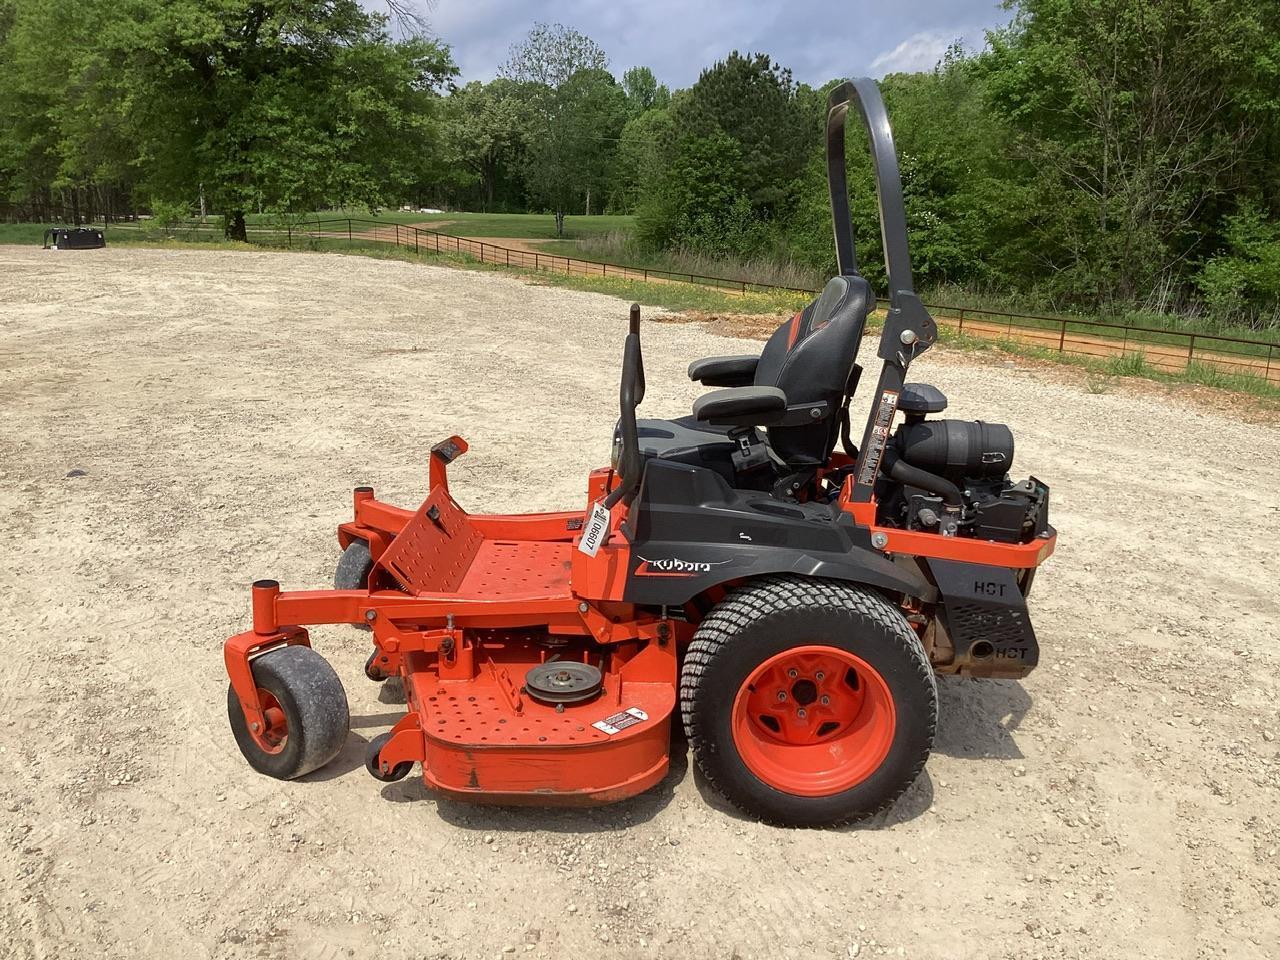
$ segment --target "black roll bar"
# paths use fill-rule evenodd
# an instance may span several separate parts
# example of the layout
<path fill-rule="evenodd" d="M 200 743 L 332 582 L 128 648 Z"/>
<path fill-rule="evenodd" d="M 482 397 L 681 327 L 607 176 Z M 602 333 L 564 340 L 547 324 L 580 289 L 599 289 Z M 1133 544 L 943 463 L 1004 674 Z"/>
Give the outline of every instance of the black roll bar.
<path fill-rule="evenodd" d="M 838 264 L 841 274 L 858 274 L 848 197 L 845 146 L 846 117 L 850 106 L 856 106 L 868 132 L 875 177 L 885 262 L 891 293 L 897 290 L 914 291 L 900 172 L 892 130 L 877 84 L 867 77 L 841 83 L 829 93 L 827 121 L 827 157 L 828 179 Z"/>
<path fill-rule="evenodd" d="M 870 501 L 908 367 L 915 358 L 937 340 L 937 326 L 915 293 L 907 234 L 907 226 L 900 171 L 890 123 L 877 84 L 869 78 L 860 78 L 839 83 L 828 96 L 826 129 L 828 182 L 838 267 L 842 275 L 859 275 L 849 206 L 845 148 L 845 125 L 850 106 L 856 106 L 867 130 L 876 183 L 879 216 L 890 300 L 877 355 L 884 361 L 861 444 L 854 478 L 853 501 Z"/>

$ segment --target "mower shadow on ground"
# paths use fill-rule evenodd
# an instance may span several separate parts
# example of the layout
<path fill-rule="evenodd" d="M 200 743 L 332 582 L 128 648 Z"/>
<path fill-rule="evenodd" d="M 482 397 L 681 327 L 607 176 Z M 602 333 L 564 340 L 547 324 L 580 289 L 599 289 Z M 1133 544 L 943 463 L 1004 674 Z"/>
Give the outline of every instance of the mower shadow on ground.
<path fill-rule="evenodd" d="M 372 728 L 388 729 L 395 725 L 404 715 L 404 710 L 399 711 L 359 716 L 353 715 L 350 720 L 350 726 L 352 730 Z"/>
<path fill-rule="evenodd" d="M 322 782 L 334 779 L 365 766 L 365 751 L 370 738 L 377 733 L 390 728 L 404 716 L 403 705 L 405 701 L 404 691 L 397 678 L 383 683 L 378 691 L 378 703 L 400 706 L 397 710 L 376 714 L 351 715 L 349 724 L 350 732 L 339 754 L 322 768 L 299 779 L 303 782 Z M 370 736 L 364 736 L 356 731 L 371 730 Z"/>
<path fill-rule="evenodd" d="M 566 834 L 599 833 L 625 830 L 652 819 L 672 801 L 677 787 L 686 777 L 689 764 L 682 737 L 673 741 L 669 772 L 657 786 L 631 799 L 607 805 L 581 808 L 494 806 L 467 803 L 442 797 L 427 790 L 417 772 L 403 781 L 386 785 L 380 790 L 383 800 L 396 803 L 433 802 L 441 819 L 454 826 L 473 831 L 547 831 Z"/>
<path fill-rule="evenodd" d="M 1024 755 L 1015 740 L 1015 733 L 1034 702 L 1018 680 L 972 679 L 956 677 L 938 677 L 939 721 L 933 751 L 956 759 L 1022 759 Z"/>
<path fill-rule="evenodd" d="M 386 725 L 386 721 L 381 717 L 352 717 L 352 730 L 347 737 L 338 755 L 322 767 L 298 779 L 302 783 L 319 783 L 336 779 L 357 770 L 363 769 L 365 764 L 365 754 L 368 738 L 356 733 L 354 728 L 358 726 L 381 727 Z M 403 714 L 397 714 L 391 722 L 395 722 Z M 368 721 L 362 723 L 356 721 Z"/>

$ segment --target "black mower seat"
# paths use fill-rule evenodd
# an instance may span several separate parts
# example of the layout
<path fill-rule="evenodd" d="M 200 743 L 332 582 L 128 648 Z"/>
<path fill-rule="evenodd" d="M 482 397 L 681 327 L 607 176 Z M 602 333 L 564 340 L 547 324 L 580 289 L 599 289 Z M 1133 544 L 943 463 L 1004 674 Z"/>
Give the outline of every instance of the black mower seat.
<path fill-rule="evenodd" d="M 758 357 L 709 357 L 690 364 L 689 376 L 707 385 L 725 388 L 703 396 L 695 403 L 693 416 L 672 420 L 638 420 L 639 446 L 643 457 L 667 459 L 715 469 L 733 486 L 743 485 L 733 453 L 746 454 L 738 438 L 742 433 L 755 449 L 747 459 L 752 465 L 751 488 L 762 483 L 761 472 L 779 476 L 789 470 L 811 469 L 826 464 L 837 440 L 840 419 L 867 316 L 875 301 L 865 280 L 855 275 L 830 279 L 820 296 L 775 331 Z M 767 439 L 756 430 L 757 425 L 766 427 Z"/>

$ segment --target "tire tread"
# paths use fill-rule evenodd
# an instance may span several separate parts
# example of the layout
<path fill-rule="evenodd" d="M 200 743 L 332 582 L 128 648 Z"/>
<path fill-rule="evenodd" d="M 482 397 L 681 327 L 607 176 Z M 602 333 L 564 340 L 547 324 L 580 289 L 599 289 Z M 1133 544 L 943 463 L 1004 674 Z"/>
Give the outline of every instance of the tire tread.
<path fill-rule="evenodd" d="M 937 680 L 922 645 L 902 614 L 883 595 L 870 589 L 846 582 L 778 575 L 752 581 L 727 596 L 703 619 L 686 651 L 680 680 L 679 699 L 682 720 L 701 772 L 711 786 L 740 807 L 746 805 L 718 775 L 713 764 L 706 762 L 706 755 L 718 747 L 701 727 L 696 707 L 708 669 L 731 652 L 734 640 L 744 629 L 778 611 L 819 607 L 841 609 L 869 619 L 883 628 L 884 635 L 909 657 L 919 680 L 931 691 L 926 721 L 928 742 L 932 744 L 937 724 Z M 837 826 L 874 816 L 890 808 L 920 775 L 929 756 L 927 750 L 922 752 L 908 775 L 903 777 L 875 808 L 826 822 L 828 826 Z M 762 815 L 764 822 L 784 824 L 781 819 Z"/>

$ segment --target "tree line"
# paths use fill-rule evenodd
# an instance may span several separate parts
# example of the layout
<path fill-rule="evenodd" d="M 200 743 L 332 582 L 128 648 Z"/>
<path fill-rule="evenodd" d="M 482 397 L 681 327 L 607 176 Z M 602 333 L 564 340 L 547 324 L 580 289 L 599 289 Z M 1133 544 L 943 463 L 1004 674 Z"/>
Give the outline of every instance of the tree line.
<path fill-rule="evenodd" d="M 834 269 L 823 160 L 824 102 L 831 84 L 809 87 L 765 53 L 730 53 L 686 89 L 670 91 L 643 65 L 614 75 L 605 51 L 587 36 L 560 25 L 536 25 L 490 82 L 462 82 L 445 42 L 350 0 L 92 0 L 67 5 L 0 0 L 0 189 L 12 209 L 38 213 L 69 199 L 97 217 L 136 208 L 225 214 L 230 235 L 243 237 L 248 212 L 289 213 L 340 206 L 442 205 L 469 210 L 552 212 L 557 219 L 603 212 L 634 214 L 637 253 L 681 249 L 727 258 L 771 257 L 825 272 Z M 1276 324 L 1280 279 L 1280 1 L 1010 0 L 1014 18 L 977 52 L 954 47 L 932 71 L 887 76 L 882 84 L 897 136 L 918 282 L 1016 296 L 1025 304 L 1096 310 L 1206 311 L 1259 326 Z M 850 189 L 861 259 L 876 281 L 879 238 L 870 163 L 862 144 L 852 143 Z"/>

